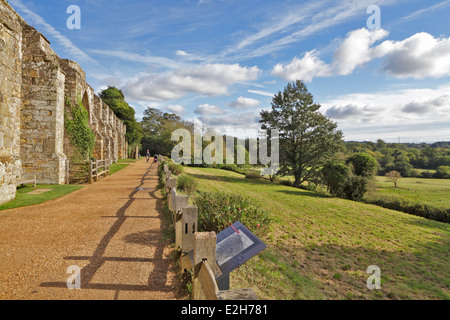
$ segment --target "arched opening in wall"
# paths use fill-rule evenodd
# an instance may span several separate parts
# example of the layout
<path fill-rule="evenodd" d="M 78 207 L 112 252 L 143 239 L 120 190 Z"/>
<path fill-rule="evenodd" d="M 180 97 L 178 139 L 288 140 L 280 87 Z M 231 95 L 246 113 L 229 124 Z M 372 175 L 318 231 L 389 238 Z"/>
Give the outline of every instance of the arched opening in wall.
<path fill-rule="evenodd" d="M 89 123 L 91 123 L 91 118 L 90 109 L 89 100 L 87 92 L 85 92 L 82 99 L 82 103 L 84 107 L 88 112 L 89 116 Z"/>

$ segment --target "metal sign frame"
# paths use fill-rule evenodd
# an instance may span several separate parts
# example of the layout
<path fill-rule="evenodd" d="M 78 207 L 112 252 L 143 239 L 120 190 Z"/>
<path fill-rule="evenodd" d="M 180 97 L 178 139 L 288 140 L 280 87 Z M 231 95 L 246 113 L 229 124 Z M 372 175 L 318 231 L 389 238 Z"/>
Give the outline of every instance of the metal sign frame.
<path fill-rule="evenodd" d="M 217 240 L 216 255 L 217 263 L 222 273 L 223 274 L 215 279 L 219 281 L 225 277 L 231 272 L 255 256 L 262 251 L 267 248 L 267 245 L 258 238 L 240 222 L 238 221 L 217 235 Z M 224 241 L 235 242 L 240 242 L 241 248 L 234 248 L 237 250 L 242 249 L 240 252 L 236 252 L 228 247 L 222 250 L 220 245 L 227 245 Z M 223 254 L 224 258 L 220 258 Z M 230 252 L 223 252 L 226 250 Z"/>

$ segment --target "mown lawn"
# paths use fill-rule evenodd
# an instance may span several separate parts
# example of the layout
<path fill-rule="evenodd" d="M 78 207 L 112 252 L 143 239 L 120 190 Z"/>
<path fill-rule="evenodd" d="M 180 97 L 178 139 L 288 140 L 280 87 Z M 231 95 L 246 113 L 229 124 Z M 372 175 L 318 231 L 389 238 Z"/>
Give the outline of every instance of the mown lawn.
<path fill-rule="evenodd" d="M 76 185 L 37 185 L 37 188 L 35 190 L 32 186 L 18 187 L 16 195 L 16 199 L 7 203 L 0 205 L 0 211 L 22 207 L 25 207 L 40 204 L 47 201 L 56 199 L 71 193 L 82 188 L 82 186 Z M 34 195 L 28 193 L 39 189 L 51 189 L 51 190 L 42 194 Z"/>
<path fill-rule="evenodd" d="M 131 164 L 129 163 L 122 162 L 118 163 L 115 163 L 110 166 L 110 175 L 111 175 L 125 168 Z"/>
<path fill-rule="evenodd" d="M 393 183 L 388 181 L 386 177 L 376 177 L 376 189 L 369 190 L 369 191 L 366 195 L 366 199 L 376 199 L 380 198 L 391 199 L 398 199 L 407 200 L 410 202 L 419 202 L 437 207 L 441 207 L 450 208 L 450 179 L 434 179 L 412 178 L 401 178 L 398 183 L 398 188 L 395 188 Z"/>
<path fill-rule="evenodd" d="M 199 190 L 214 190 L 247 195 L 256 204 L 269 211 L 273 220 L 270 226 L 258 235 L 268 245 L 267 249 L 231 274 L 231 288 L 252 288 L 261 299 L 450 299 L 450 230 L 449 225 L 374 206 L 331 197 L 262 180 L 245 179 L 242 175 L 225 170 L 197 168 L 185 168 L 185 172 L 195 177 L 199 183 Z M 365 286 L 369 275 L 365 272 L 371 264 L 381 267 L 382 289 L 371 291 Z"/>

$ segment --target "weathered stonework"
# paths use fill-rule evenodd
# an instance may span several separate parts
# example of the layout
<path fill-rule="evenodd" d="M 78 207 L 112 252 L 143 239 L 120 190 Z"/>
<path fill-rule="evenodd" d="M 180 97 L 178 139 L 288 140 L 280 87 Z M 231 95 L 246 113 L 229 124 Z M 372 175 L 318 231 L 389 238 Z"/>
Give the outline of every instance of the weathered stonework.
<path fill-rule="evenodd" d="M 64 127 L 64 101 L 65 75 L 59 65 L 59 58 L 50 47 L 50 43 L 39 33 L 34 29 L 28 26 L 24 26 L 23 33 L 23 52 L 21 130 L 21 156 L 23 168 L 23 178 L 28 179 L 35 175 L 40 183 L 51 184 L 63 184 L 66 180 L 66 157 L 63 151 Z"/>
<path fill-rule="evenodd" d="M 20 141 L 20 110 L 22 102 L 21 100 L 22 66 L 22 20 L 9 5 L 4 5 L 2 0 L 0 7 L 0 203 L 14 199 L 16 191 L 16 181 L 21 178 Z"/>
<path fill-rule="evenodd" d="M 126 127 L 94 92 L 86 82 L 86 74 L 76 62 L 60 59 L 51 48 L 48 40 L 23 20 L 5 0 L 0 0 L 0 204 L 12 200 L 16 192 L 16 182 L 20 179 L 28 179 L 36 176 L 38 183 L 53 184 L 63 184 L 68 182 L 67 172 L 73 148 L 65 132 L 64 116 L 66 107 L 65 102 L 66 97 L 74 104 L 79 97 L 89 113 L 91 127 L 97 139 L 94 155 L 97 159 L 114 162 L 127 156 L 127 145 L 125 139 Z"/>

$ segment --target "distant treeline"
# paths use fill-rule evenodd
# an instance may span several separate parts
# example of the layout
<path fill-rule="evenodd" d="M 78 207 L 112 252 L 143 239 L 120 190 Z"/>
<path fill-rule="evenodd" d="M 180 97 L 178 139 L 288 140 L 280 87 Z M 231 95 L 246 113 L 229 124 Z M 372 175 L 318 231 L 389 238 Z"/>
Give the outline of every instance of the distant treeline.
<path fill-rule="evenodd" d="M 381 175 L 394 170 L 400 172 L 403 177 L 443 178 L 450 178 L 450 142 L 445 141 L 441 142 L 436 142 L 431 144 L 421 143 L 387 143 L 379 139 L 376 143 L 372 142 L 346 142 L 346 147 L 349 153 L 365 152 L 373 156 L 377 161 L 379 165 L 378 172 Z"/>

